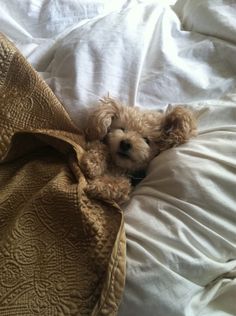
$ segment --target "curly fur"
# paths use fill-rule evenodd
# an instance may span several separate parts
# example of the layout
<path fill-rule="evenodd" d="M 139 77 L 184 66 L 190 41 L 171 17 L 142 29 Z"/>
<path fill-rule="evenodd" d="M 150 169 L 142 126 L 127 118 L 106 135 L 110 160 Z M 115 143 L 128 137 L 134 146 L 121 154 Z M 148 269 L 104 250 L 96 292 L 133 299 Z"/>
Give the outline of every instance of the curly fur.
<path fill-rule="evenodd" d="M 101 100 L 101 104 L 91 111 L 88 116 L 85 132 L 88 141 L 87 150 L 82 158 L 81 167 L 88 179 L 89 184 L 87 188 L 87 192 L 94 197 L 108 200 L 112 200 L 120 204 L 128 199 L 131 189 L 130 179 L 129 175 L 140 170 L 145 170 L 152 159 L 166 149 L 185 143 L 191 137 L 196 135 L 196 122 L 192 112 L 181 106 L 176 106 L 171 110 L 164 113 L 152 110 L 147 110 L 143 111 L 136 107 L 132 107 L 124 106 L 112 98 L 108 97 Z"/>

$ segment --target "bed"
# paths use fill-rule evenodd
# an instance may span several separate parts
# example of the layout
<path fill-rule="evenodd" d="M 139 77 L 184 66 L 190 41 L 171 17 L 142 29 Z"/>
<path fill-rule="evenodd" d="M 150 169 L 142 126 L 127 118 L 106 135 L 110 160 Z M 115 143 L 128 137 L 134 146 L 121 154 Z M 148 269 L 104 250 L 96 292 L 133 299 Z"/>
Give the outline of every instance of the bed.
<path fill-rule="evenodd" d="M 164 152 L 152 161 L 144 180 L 137 185 L 124 209 L 127 253 L 126 258 L 126 280 L 118 316 L 198 316 L 236 316 L 236 308 L 236 152 L 236 3 L 231 0 L 178 0 L 175 4 L 167 1 L 123 0 L 114 2 L 106 0 L 5 1 L 0 0 L 0 30 L 13 42 L 51 88 L 77 126 L 82 126 L 84 112 L 96 103 L 100 97 L 109 94 L 130 106 L 136 105 L 165 111 L 168 105 L 182 104 L 192 109 L 198 119 L 198 136 L 182 146 Z"/>

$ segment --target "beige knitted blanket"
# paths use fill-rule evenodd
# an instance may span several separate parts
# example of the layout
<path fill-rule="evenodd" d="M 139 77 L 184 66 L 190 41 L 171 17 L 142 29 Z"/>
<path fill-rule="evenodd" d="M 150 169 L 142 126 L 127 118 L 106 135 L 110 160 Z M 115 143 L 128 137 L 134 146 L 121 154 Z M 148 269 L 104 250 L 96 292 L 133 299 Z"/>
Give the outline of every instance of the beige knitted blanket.
<path fill-rule="evenodd" d="M 116 315 L 124 285 L 125 273 L 125 237 L 122 211 L 114 204 L 89 199 L 84 192 L 87 182 L 80 170 L 79 163 L 83 149 L 83 139 L 60 103 L 50 89 L 27 62 L 10 41 L 0 34 L 0 315 L 4 316 L 99 315 Z"/>

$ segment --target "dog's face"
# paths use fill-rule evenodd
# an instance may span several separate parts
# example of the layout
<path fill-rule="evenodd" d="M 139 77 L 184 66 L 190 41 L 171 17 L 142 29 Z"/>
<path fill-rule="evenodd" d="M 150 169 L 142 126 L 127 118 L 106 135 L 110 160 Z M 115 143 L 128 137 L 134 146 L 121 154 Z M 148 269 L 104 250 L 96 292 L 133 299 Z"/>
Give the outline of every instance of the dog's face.
<path fill-rule="evenodd" d="M 146 168 L 149 162 L 159 153 L 159 149 L 154 137 L 153 132 L 156 128 L 151 118 L 136 109 L 127 107 L 117 113 L 112 119 L 111 124 L 105 137 L 105 141 L 108 145 L 113 161 L 118 167 L 131 172 Z"/>
<path fill-rule="evenodd" d="M 126 171 L 132 172 L 146 168 L 151 159 L 153 159 L 159 152 L 159 148 L 155 140 L 158 132 L 158 121 L 160 125 L 162 114 L 157 111 L 140 111 L 138 108 L 123 106 L 111 99 L 107 97 L 100 106 L 93 111 L 89 117 L 88 126 L 86 132 L 87 136 L 91 140 L 103 139 L 108 146 L 114 164 Z"/>
<path fill-rule="evenodd" d="M 112 158 L 115 165 L 127 172 L 132 172 L 145 169 L 151 160 L 162 151 L 185 142 L 193 135 L 196 127 L 195 122 L 190 112 L 182 107 L 177 107 L 169 113 L 162 113 L 158 111 L 150 111 L 152 110 L 142 111 L 135 107 L 123 106 L 109 97 L 102 100 L 102 104 L 92 111 L 87 122 L 86 135 L 89 140 L 104 140 L 107 144 Z"/>

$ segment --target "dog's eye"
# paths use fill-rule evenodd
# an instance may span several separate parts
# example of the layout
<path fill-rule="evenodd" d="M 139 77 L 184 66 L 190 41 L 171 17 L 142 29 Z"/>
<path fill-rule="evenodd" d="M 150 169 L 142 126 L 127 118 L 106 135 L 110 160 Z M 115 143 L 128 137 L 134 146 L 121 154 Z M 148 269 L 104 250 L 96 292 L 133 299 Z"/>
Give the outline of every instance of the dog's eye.
<path fill-rule="evenodd" d="M 146 137 L 144 137 L 144 141 L 149 145 L 150 144 L 150 140 Z"/>
<path fill-rule="evenodd" d="M 124 132 L 125 130 L 125 128 L 121 127 L 117 128 L 121 130 Z"/>

